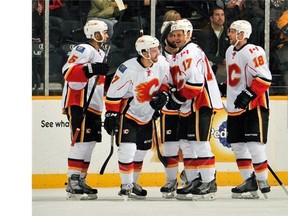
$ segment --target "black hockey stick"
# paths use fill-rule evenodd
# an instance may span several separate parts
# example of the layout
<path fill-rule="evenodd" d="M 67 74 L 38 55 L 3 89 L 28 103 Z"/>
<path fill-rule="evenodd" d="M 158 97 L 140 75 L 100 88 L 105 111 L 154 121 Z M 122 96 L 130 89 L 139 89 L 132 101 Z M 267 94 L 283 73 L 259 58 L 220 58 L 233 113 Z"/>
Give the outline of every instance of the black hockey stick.
<path fill-rule="evenodd" d="M 283 184 L 282 182 L 277 175 L 270 166 L 268 163 L 268 168 L 271 173 L 273 176 L 277 181 L 287 195 L 288 195 L 288 192 L 286 188 Z"/>
<path fill-rule="evenodd" d="M 75 146 L 74 145 L 77 139 L 81 129 L 80 130 L 83 120 L 85 119 L 86 115 L 88 109 L 93 95 L 95 90 L 100 76 L 98 76 L 100 75 L 96 76 L 95 81 L 92 88 L 88 99 L 84 107 L 82 112 L 82 116 L 78 127 L 77 127 L 75 131 L 71 142 L 71 146 Z M 112 46 L 108 45 L 106 47 L 106 52 L 104 57 L 103 62 L 106 62 L 110 49 L 110 47 Z"/>
<path fill-rule="evenodd" d="M 158 137 L 156 123 L 156 119 L 153 115 L 153 122 L 152 122 L 155 135 L 155 137 L 156 149 L 158 158 L 163 165 L 165 166 L 163 167 L 167 167 L 168 163 L 167 158 L 161 154 L 160 149 L 159 143 L 158 141 Z"/>
<path fill-rule="evenodd" d="M 114 148 L 114 133 L 112 130 L 111 139 L 111 145 L 110 152 L 108 156 L 102 166 L 100 170 L 100 175 L 103 175 L 106 167 L 110 159 L 113 154 Z"/>

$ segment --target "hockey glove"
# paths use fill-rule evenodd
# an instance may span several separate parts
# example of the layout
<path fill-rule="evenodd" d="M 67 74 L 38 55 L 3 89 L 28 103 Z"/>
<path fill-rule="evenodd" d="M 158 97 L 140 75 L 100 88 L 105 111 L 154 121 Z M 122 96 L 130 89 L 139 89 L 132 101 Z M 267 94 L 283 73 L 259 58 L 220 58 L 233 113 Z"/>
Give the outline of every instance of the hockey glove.
<path fill-rule="evenodd" d="M 175 90 L 177 89 L 173 89 L 172 88 L 171 93 L 169 96 L 169 100 L 167 104 L 166 103 L 166 108 L 170 110 L 179 110 L 183 103 L 184 104 L 186 102 L 186 98 L 180 95 L 178 91 Z"/>
<path fill-rule="evenodd" d="M 150 106 L 155 110 L 161 110 L 165 105 L 168 102 L 169 98 L 168 93 L 163 91 L 161 91 L 157 93 L 153 96 L 152 95 L 152 100 L 150 102 Z"/>
<path fill-rule="evenodd" d="M 111 134 L 112 136 L 112 132 L 114 132 L 114 134 L 119 131 L 119 119 L 120 121 L 119 113 L 115 112 L 108 112 L 108 111 L 105 113 L 104 128 L 110 136 Z"/>
<path fill-rule="evenodd" d="M 226 97 L 227 88 L 227 84 L 224 82 L 223 82 L 219 84 L 218 85 L 221 95 L 221 97 Z"/>
<path fill-rule="evenodd" d="M 87 64 L 87 65 L 83 67 L 83 69 L 85 72 L 86 77 L 89 78 L 90 78 L 95 75 L 106 75 L 109 71 L 110 68 L 109 67 L 107 63 L 96 63 L 90 64 L 91 63 Z"/>
<path fill-rule="evenodd" d="M 248 87 L 245 89 L 239 94 L 234 102 L 235 108 L 246 109 L 249 104 L 252 100 L 256 98 L 257 95 Z"/>

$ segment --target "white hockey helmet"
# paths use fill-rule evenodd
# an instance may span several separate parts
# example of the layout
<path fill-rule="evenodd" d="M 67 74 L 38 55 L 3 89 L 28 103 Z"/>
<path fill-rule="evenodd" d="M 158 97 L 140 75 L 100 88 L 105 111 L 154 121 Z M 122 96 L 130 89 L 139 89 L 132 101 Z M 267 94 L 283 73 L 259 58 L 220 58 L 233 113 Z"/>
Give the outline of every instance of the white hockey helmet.
<path fill-rule="evenodd" d="M 87 39 L 95 39 L 94 36 L 95 32 L 99 32 L 103 38 L 104 34 L 104 31 L 107 31 L 108 29 L 108 27 L 106 23 L 102 21 L 98 20 L 91 20 L 87 21 L 83 29 Z"/>
<path fill-rule="evenodd" d="M 140 37 L 139 37 L 136 42 L 135 45 L 136 50 L 138 53 L 138 54 L 142 56 L 142 50 L 144 50 L 148 52 L 151 48 L 158 47 L 159 45 L 159 40 L 155 37 L 148 35 L 144 35 Z"/>
<path fill-rule="evenodd" d="M 238 20 L 231 23 L 230 28 L 231 29 L 235 29 L 237 31 L 237 35 L 238 34 L 242 32 L 244 32 L 244 38 L 250 39 L 249 38 L 252 32 L 252 27 L 250 23 L 248 21 L 244 20 Z"/>
<path fill-rule="evenodd" d="M 172 24 L 171 29 L 171 31 L 179 30 L 183 30 L 185 35 L 189 32 L 188 31 L 192 32 L 190 34 L 192 35 L 193 30 L 193 26 L 191 22 L 187 19 L 180 19 L 182 20 L 178 20 Z"/>

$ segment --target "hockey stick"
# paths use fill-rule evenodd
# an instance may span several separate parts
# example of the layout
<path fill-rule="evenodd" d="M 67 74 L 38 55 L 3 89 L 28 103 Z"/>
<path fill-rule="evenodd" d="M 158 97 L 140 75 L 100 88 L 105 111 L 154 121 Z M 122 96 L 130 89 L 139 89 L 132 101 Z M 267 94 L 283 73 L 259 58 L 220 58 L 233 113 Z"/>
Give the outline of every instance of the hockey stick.
<path fill-rule="evenodd" d="M 167 158 L 161 154 L 160 149 L 159 143 L 158 141 L 158 137 L 156 124 L 156 120 L 153 116 L 153 127 L 155 134 L 155 138 L 156 146 L 157 154 L 158 158 L 160 161 L 164 166 L 165 167 L 167 167 L 168 163 Z"/>
<path fill-rule="evenodd" d="M 288 192 L 286 188 L 283 184 L 282 182 L 277 175 L 270 166 L 268 163 L 268 168 L 271 173 L 273 176 L 277 181 L 287 195 L 288 195 Z"/>
<path fill-rule="evenodd" d="M 81 129 L 80 129 L 84 119 L 85 119 L 86 115 L 88 109 L 93 95 L 95 90 L 100 76 L 99 75 L 95 77 L 95 81 L 92 88 L 88 99 L 84 107 L 82 112 L 82 116 L 78 127 L 76 129 L 74 134 L 70 145 L 73 147 L 77 139 Z M 106 62 L 110 49 L 111 46 L 107 44 L 105 56 L 104 57 L 103 62 Z"/>
<path fill-rule="evenodd" d="M 113 154 L 114 148 L 114 132 L 112 132 L 111 137 L 111 145 L 110 152 L 108 156 L 102 166 L 100 170 L 100 175 L 103 175 L 106 167 L 110 159 Z"/>

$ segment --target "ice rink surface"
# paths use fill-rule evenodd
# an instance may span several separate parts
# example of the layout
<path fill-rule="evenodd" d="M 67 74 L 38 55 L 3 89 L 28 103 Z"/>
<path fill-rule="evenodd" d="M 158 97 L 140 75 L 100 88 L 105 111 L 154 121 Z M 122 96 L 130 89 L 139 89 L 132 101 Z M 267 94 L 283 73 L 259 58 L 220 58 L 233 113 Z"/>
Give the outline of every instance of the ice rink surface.
<path fill-rule="evenodd" d="M 146 188 L 148 193 L 146 200 L 130 200 L 126 201 L 121 197 L 117 195 L 119 188 L 98 188 L 98 199 L 94 200 L 78 201 L 66 200 L 66 194 L 65 189 L 36 189 L 32 190 L 32 212 L 33 216 L 145 216 L 178 216 L 236 216 L 276 216 L 283 215 L 288 216 L 288 197 L 281 186 L 275 186 L 271 187 L 271 191 L 268 195 L 268 199 L 265 199 L 263 195 L 258 191 L 260 198 L 255 200 L 232 199 L 230 191 L 232 187 L 218 187 L 218 191 L 216 194 L 217 199 L 213 201 L 181 201 L 174 199 L 167 200 L 162 198 L 159 187 L 150 187 Z"/>

